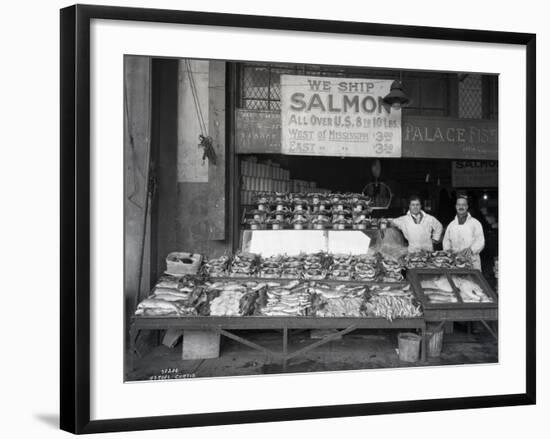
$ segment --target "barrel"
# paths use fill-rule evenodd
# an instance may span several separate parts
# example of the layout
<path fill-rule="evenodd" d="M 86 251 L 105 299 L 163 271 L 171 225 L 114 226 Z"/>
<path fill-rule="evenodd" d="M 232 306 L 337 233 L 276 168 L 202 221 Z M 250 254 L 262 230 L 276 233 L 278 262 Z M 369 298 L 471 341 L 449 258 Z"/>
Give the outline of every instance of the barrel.
<path fill-rule="evenodd" d="M 441 353 L 443 341 L 443 333 L 444 333 L 443 329 L 436 330 L 434 329 L 427 329 L 426 334 L 428 341 L 427 353 L 428 357 L 439 357 Z"/>
<path fill-rule="evenodd" d="M 419 358 L 421 339 L 419 335 L 412 333 L 400 333 L 398 337 L 398 342 L 399 360 L 406 362 L 417 362 Z"/>

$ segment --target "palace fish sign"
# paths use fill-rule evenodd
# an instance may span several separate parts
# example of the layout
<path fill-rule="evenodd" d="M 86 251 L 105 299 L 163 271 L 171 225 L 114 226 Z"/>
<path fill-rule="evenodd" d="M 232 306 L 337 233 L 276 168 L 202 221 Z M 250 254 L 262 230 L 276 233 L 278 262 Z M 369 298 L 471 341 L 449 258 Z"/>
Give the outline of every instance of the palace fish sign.
<path fill-rule="evenodd" d="M 424 157 L 461 159 L 498 160 L 498 125 L 497 120 L 466 119 L 439 117 L 416 116 L 407 118 L 403 122 L 403 131 L 402 136 L 404 157 Z"/>
<path fill-rule="evenodd" d="M 285 154 L 319 156 L 376 157 L 401 157 L 401 110 L 389 106 L 383 103 L 383 97 L 389 93 L 392 80 L 336 78 L 288 75 L 281 75 L 281 152 Z"/>

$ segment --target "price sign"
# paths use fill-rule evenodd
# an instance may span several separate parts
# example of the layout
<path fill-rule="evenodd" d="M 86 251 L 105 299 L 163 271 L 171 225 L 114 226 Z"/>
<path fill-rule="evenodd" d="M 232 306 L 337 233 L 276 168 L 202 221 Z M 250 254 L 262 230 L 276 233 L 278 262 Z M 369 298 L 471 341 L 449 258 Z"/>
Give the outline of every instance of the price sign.
<path fill-rule="evenodd" d="M 383 103 L 383 97 L 389 93 L 392 80 L 335 78 L 288 75 L 281 75 L 281 122 L 282 154 L 322 156 L 380 157 L 401 157 L 401 110 L 389 106 Z"/>

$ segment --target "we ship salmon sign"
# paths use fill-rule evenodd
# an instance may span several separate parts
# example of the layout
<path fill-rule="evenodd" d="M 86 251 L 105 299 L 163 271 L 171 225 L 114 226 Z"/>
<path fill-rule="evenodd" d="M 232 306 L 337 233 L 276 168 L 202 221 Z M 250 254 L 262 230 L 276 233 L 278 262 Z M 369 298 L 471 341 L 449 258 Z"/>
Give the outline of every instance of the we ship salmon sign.
<path fill-rule="evenodd" d="M 389 93 L 392 80 L 381 80 L 281 75 L 281 150 L 283 154 L 318 156 L 379 157 L 401 157 L 401 109 L 393 108 L 383 103 L 383 97 Z"/>

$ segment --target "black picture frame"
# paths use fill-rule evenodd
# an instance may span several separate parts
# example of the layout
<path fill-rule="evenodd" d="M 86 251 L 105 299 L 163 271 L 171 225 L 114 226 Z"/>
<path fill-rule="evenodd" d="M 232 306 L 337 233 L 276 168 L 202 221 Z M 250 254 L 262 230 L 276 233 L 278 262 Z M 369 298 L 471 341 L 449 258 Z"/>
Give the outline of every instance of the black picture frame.
<path fill-rule="evenodd" d="M 536 205 L 536 151 L 536 34 L 520 33 L 306 19 L 118 7 L 76 5 L 60 10 L 60 60 L 61 108 L 60 112 L 61 218 L 61 275 L 60 305 L 61 317 L 60 428 L 76 434 L 152 429 L 279 421 L 352 416 L 535 404 L 536 398 Z M 509 44 L 526 46 L 526 161 L 527 165 L 526 224 L 526 363 L 526 393 L 489 396 L 308 407 L 233 412 L 192 414 L 124 419 L 90 420 L 90 123 L 90 23 L 92 19 L 120 20 L 314 32 Z"/>

